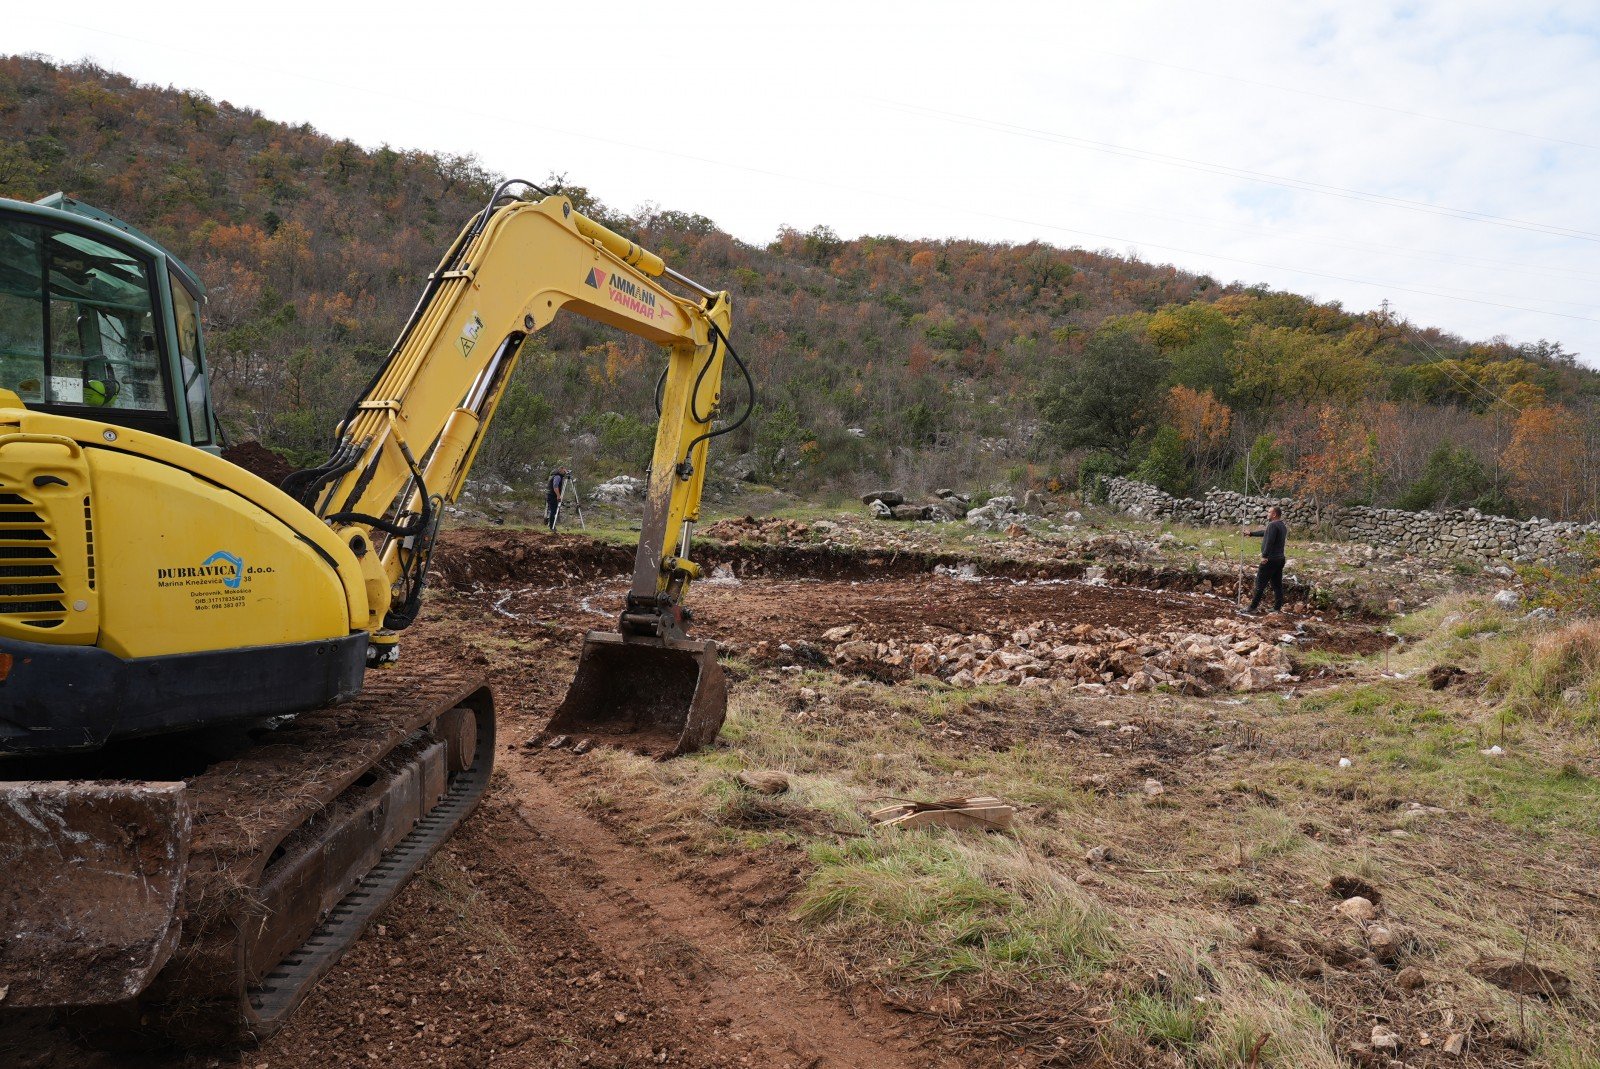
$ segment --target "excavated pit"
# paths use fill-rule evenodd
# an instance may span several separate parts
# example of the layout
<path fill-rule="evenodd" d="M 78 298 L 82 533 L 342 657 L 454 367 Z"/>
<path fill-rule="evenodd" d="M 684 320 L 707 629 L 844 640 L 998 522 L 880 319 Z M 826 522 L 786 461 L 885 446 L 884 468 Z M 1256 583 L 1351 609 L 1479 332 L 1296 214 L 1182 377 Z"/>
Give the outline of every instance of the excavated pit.
<path fill-rule="evenodd" d="M 825 668 L 892 683 L 930 675 L 964 687 L 980 683 L 1030 686 L 1058 680 L 1093 693 L 1168 689 L 1187 694 L 1287 688 L 1325 667 L 1301 664 L 1302 650 L 1373 653 L 1391 641 L 1368 620 L 1314 614 L 1244 617 L 1227 594 L 1202 591 L 1209 580 L 1194 573 L 1127 562 L 1102 564 L 1061 558 L 1009 559 L 820 544 L 706 543 L 697 546 L 697 559 L 710 575 L 693 588 L 694 634 L 758 665 Z M 529 532 L 471 530 L 448 533 L 433 560 L 438 582 L 486 601 L 495 615 L 507 620 L 601 629 L 622 610 L 632 559 L 631 549 L 576 536 L 550 536 Z"/>

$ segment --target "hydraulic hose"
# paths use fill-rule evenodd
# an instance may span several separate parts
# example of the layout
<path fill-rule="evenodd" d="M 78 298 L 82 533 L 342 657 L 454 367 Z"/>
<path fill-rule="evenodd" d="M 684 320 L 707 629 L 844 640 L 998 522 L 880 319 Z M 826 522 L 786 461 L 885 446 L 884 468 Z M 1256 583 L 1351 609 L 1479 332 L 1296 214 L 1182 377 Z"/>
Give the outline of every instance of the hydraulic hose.
<path fill-rule="evenodd" d="M 716 329 L 715 324 L 712 324 L 712 342 L 708 356 L 697 376 L 690 394 L 690 412 L 695 422 L 708 423 L 712 420 L 710 415 L 701 415 L 697 406 L 698 393 L 703 381 L 715 359 L 721 338 L 720 331 Z"/>
<path fill-rule="evenodd" d="M 419 492 L 421 499 L 421 509 L 410 524 L 400 524 L 378 517 L 352 511 L 340 512 L 325 518 L 328 523 L 360 523 L 399 537 L 408 537 L 428 529 L 433 513 L 433 507 L 419 465 L 403 441 L 397 443 L 414 479 L 412 492 Z"/>
<path fill-rule="evenodd" d="M 680 472 L 688 469 L 693 450 L 702 442 L 730 433 L 744 424 L 750 417 L 756 402 L 756 390 L 748 368 L 716 323 L 709 324 L 715 340 L 720 339 L 721 344 L 727 348 L 728 354 L 739 368 L 745 380 L 747 391 L 747 402 L 742 412 L 734 422 L 723 428 L 713 428 L 692 440 L 686 449 L 682 460 L 679 465 Z M 694 401 L 691 396 L 691 409 Z M 689 478 L 686 474 L 680 478 Z"/>
<path fill-rule="evenodd" d="M 442 275 L 456 267 L 465 251 L 482 232 L 493 212 L 496 205 L 512 186 L 524 185 L 548 197 L 548 192 L 527 180 L 513 179 L 501 183 L 495 190 L 484 209 L 477 214 L 471 227 L 459 234 L 442 259 L 440 269 L 430 276 L 420 297 L 402 328 L 395 342 L 366 385 L 356 396 L 338 427 L 347 431 L 355 419 L 361 400 L 369 396 L 398 353 L 410 337 L 432 299 L 442 284 Z"/>

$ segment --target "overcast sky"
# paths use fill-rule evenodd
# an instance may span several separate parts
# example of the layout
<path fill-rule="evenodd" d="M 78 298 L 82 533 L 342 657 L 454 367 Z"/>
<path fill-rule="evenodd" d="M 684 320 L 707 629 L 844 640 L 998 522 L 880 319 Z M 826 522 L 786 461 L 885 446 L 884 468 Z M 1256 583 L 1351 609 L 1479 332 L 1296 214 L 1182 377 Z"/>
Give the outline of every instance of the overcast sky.
<path fill-rule="evenodd" d="M 493 172 L 536 180 L 560 171 L 622 210 L 648 203 L 704 214 L 747 242 L 768 242 L 781 226 L 830 226 L 841 235 L 888 234 L 1082 245 L 1373 309 L 1386 299 L 1402 316 L 1474 339 L 1556 340 L 1600 364 L 1600 4 L 1485 0 L 1384 4 L 1352 0 L 1240 3 L 872 3 L 643 3 L 621 0 L 556 7 L 238 0 L 236 6 L 82 1 L 6 12 L 0 50 L 95 62 L 147 82 L 189 89 L 364 144 L 475 154 Z"/>

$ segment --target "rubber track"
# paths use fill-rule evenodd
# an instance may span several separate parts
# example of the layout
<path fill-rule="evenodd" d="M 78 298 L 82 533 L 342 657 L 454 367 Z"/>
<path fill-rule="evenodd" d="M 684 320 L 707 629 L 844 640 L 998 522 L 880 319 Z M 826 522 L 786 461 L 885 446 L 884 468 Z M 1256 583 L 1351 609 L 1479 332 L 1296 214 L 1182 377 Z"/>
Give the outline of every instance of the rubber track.
<path fill-rule="evenodd" d="M 260 1039 L 279 1029 L 313 986 L 334 967 L 346 951 L 474 809 L 488 785 L 495 752 L 495 724 L 492 716 L 478 716 L 476 758 L 473 767 L 456 775 L 443 799 L 347 894 L 306 941 L 267 975 L 261 985 L 247 989 L 246 995 L 257 1021 L 253 1030 Z"/>

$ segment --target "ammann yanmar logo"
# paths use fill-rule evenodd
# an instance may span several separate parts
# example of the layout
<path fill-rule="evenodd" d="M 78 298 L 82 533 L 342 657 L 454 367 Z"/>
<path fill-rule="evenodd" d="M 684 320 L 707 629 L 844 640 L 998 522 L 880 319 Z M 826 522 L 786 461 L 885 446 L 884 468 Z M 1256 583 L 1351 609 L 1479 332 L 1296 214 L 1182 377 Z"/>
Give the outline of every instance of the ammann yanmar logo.
<path fill-rule="evenodd" d="M 665 312 L 658 312 L 655 293 L 630 279 L 592 267 L 585 280 L 586 286 L 604 291 L 611 303 L 620 305 L 641 318 L 652 319 Z"/>

